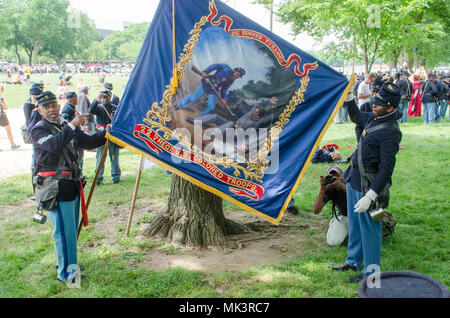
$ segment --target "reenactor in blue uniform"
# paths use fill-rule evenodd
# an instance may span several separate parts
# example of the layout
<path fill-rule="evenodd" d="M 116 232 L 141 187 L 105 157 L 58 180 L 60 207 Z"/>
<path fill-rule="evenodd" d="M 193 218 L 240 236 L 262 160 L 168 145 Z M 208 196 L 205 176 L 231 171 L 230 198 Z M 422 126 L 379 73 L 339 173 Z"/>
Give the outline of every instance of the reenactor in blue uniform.
<path fill-rule="evenodd" d="M 373 113 L 364 113 L 359 110 L 352 95 L 348 96 L 345 103 L 352 121 L 364 127 L 364 131 L 359 142 L 358 149 L 353 155 L 351 165 L 345 174 L 347 192 L 349 238 L 348 245 L 348 256 L 344 264 L 329 266 L 336 270 L 355 270 L 363 268 L 363 263 L 365 263 L 363 272 L 348 279 L 349 282 L 359 282 L 379 268 L 381 259 L 381 247 L 382 231 L 381 222 L 378 218 L 382 216 L 389 203 L 389 189 L 392 183 L 391 177 L 393 173 L 402 136 L 398 123 L 398 107 L 401 96 L 399 87 L 392 83 L 385 83 L 378 94 L 370 98 L 373 109 Z"/>
<path fill-rule="evenodd" d="M 199 74 L 202 78 L 201 84 L 195 92 L 181 100 L 175 108 L 176 111 L 182 109 L 189 104 L 201 98 L 206 94 L 208 95 L 208 107 L 203 111 L 202 115 L 206 115 L 215 110 L 218 100 L 223 106 L 227 107 L 227 103 L 226 98 L 228 90 L 232 86 L 236 79 L 242 78 L 246 73 L 244 69 L 238 68 L 233 69 L 225 64 L 212 64 L 202 72 L 194 67 L 193 69 L 195 73 Z M 209 74 L 215 72 L 212 76 Z"/>
<path fill-rule="evenodd" d="M 78 100 L 77 96 L 74 92 L 70 92 L 65 95 L 66 99 L 66 103 L 61 112 L 61 117 L 65 120 L 69 122 L 71 122 L 75 116 L 76 111 L 77 112 L 76 107 L 77 109 Z"/>
<path fill-rule="evenodd" d="M 403 112 L 403 116 L 401 120 L 400 119 L 400 123 L 404 123 L 407 122 L 408 113 L 409 101 L 410 101 L 413 89 L 412 84 L 409 80 L 408 78 L 410 73 L 406 72 L 401 74 L 397 74 L 398 78 L 396 85 L 400 88 L 401 92 L 401 99 L 399 107 L 402 111 Z"/>
<path fill-rule="evenodd" d="M 115 105 L 119 105 L 120 103 L 120 98 L 117 96 L 113 94 L 113 87 L 112 83 L 105 83 L 104 86 L 105 89 L 110 91 L 112 94 L 111 100 L 111 104 Z"/>
<path fill-rule="evenodd" d="M 99 96 L 92 102 L 90 109 L 90 113 L 96 116 L 96 128 L 100 131 L 104 130 L 108 125 L 112 124 L 115 113 L 117 109 L 117 105 L 111 103 L 112 94 L 108 89 L 100 92 Z M 121 173 L 119 162 L 119 146 L 110 142 L 108 147 L 111 167 L 111 174 L 114 185 L 120 183 Z M 99 185 L 103 182 L 104 165 L 99 167 L 101 157 L 104 147 L 97 148 L 97 162 L 95 172 L 100 169 L 99 177 L 96 185 Z"/>
<path fill-rule="evenodd" d="M 437 115 L 436 113 L 437 120 L 438 122 L 445 117 L 448 105 L 448 98 L 449 88 L 443 77 L 436 82 L 439 90 L 439 92 L 438 98 L 440 109 Z"/>
<path fill-rule="evenodd" d="M 36 186 L 36 198 L 38 209 L 48 211 L 49 218 L 54 228 L 53 236 L 57 259 L 57 280 L 62 281 L 72 281 L 76 275 L 77 257 L 77 240 L 80 204 L 80 198 L 83 198 L 83 187 L 80 177 L 80 172 L 78 152 L 78 148 L 93 149 L 105 144 L 105 130 L 90 137 L 78 128 L 85 123 L 85 115 L 76 114 L 73 120 L 69 123 L 60 117 L 60 109 L 57 98 L 52 92 L 46 91 L 38 97 L 38 110 L 43 118 L 31 131 L 36 160 L 36 165 L 34 181 Z M 87 223 L 87 215 L 83 209 L 84 219 Z"/>
<path fill-rule="evenodd" d="M 24 112 L 26 129 L 29 127 L 34 110 L 40 116 L 35 119 L 36 123 L 42 119 L 37 111 L 37 96 L 38 96 L 43 93 L 44 85 L 41 83 L 33 83 L 29 91 L 30 95 L 30 97 L 25 103 L 23 107 Z M 36 119 L 39 118 L 39 120 Z"/>
<path fill-rule="evenodd" d="M 425 123 L 434 124 L 436 120 L 436 114 L 438 107 L 437 101 L 439 94 L 439 89 L 436 83 L 436 79 L 434 74 L 430 73 L 426 82 L 422 84 L 422 102 L 424 106 L 423 121 Z"/>

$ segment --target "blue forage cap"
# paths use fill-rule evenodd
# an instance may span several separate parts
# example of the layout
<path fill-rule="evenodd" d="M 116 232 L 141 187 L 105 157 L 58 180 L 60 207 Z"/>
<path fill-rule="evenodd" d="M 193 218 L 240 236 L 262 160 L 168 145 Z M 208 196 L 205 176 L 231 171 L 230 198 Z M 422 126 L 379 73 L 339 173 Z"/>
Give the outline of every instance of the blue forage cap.
<path fill-rule="evenodd" d="M 395 84 L 393 83 L 384 83 L 377 95 L 371 97 L 371 105 L 376 104 L 375 105 L 388 107 L 392 106 L 394 107 L 398 107 L 401 97 L 401 91 L 399 87 Z"/>
<path fill-rule="evenodd" d="M 37 96 L 42 94 L 43 92 L 44 87 L 43 83 L 33 83 L 29 91 L 30 95 Z"/>
<path fill-rule="evenodd" d="M 69 99 L 74 97 L 77 96 L 75 92 L 70 92 L 65 95 L 66 99 Z"/>
<path fill-rule="evenodd" d="M 44 92 L 38 96 L 37 97 L 38 105 L 40 106 L 44 106 L 48 104 L 54 103 L 58 101 L 56 95 L 54 94 L 50 91 L 46 91 Z"/>

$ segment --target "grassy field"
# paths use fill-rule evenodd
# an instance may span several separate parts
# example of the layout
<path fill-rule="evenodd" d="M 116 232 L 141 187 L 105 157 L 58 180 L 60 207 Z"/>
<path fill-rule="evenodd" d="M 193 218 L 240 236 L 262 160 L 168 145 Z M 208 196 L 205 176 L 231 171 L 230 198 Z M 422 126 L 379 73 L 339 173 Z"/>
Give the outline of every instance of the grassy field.
<path fill-rule="evenodd" d="M 22 108 L 29 95 L 30 83 L 20 85 L 4 84 L 5 90 L 4 97 L 9 108 L 14 109 Z M 72 85 L 68 87 L 69 91 L 75 91 L 78 84 L 82 80 L 83 84 L 90 87 L 90 98 L 93 99 L 98 95 L 99 91 L 105 89 L 99 85 L 98 79 L 97 75 L 74 74 L 70 82 Z M 43 76 L 33 74 L 31 78 L 31 82 L 43 82 L 45 85 L 45 90 L 49 90 L 56 94 L 58 91 L 59 80 L 58 78 L 59 74 L 47 74 Z M 114 88 L 113 93 L 118 96 L 122 96 L 124 90 L 124 86 L 129 78 L 124 77 L 113 76 L 106 76 L 105 82 L 109 82 L 112 83 Z M 0 82 L 7 79 L 5 75 L 4 78 L 0 77 Z"/>
<path fill-rule="evenodd" d="M 87 278 L 83 280 L 81 289 L 69 289 L 66 285 L 57 282 L 54 267 L 55 257 L 50 224 L 42 226 L 30 222 L 35 208 L 27 198 L 32 194 L 28 175 L 0 180 L 0 297 L 49 297 L 53 298 L 84 297 L 246 297 L 252 298 L 267 297 L 357 297 L 357 285 L 346 283 L 349 273 L 338 273 L 330 270 L 326 264 L 344 262 L 346 255 L 346 246 L 328 247 L 325 242 L 326 233 L 315 228 L 291 227 L 290 232 L 303 240 L 301 244 L 289 248 L 280 264 L 256 266 L 240 273 L 191 271 L 179 268 L 160 271 L 149 270 L 138 266 L 144 259 L 147 252 L 162 247 L 161 243 L 147 239 L 137 239 L 140 228 L 134 225 L 131 238 L 124 235 L 125 223 L 116 222 L 110 238 L 100 230 L 100 224 L 113 216 L 115 211 L 129 208 L 139 160 L 139 156 L 123 151 L 120 158 L 123 174 L 122 182 L 119 188 L 111 183 L 108 163 L 105 170 L 106 184 L 98 188 L 90 212 L 91 225 L 83 231 L 79 244 L 79 264 L 84 267 Z M 409 123 L 402 125 L 403 134 L 402 149 L 397 157 L 397 164 L 394 175 L 390 208 L 399 221 L 394 235 L 385 239 L 382 248 L 382 271 L 414 271 L 429 275 L 450 287 L 449 240 L 450 195 L 449 143 L 450 125 L 447 119 L 436 125 L 423 125 L 419 119 L 410 119 Z M 331 207 L 327 206 L 321 215 L 313 215 L 312 208 L 319 189 L 319 177 L 326 173 L 328 165 L 311 165 L 294 197 L 301 212 L 298 218 L 304 224 L 321 222 L 325 223 L 329 220 Z M 153 167 L 143 173 L 137 208 L 142 209 L 150 206 L 159 208 L 164 206 L 170 190 L 170 178 L 160 167 Z M 344 155 L 350 154 L 356 145 L 353 124 L 331 125 L 322 143 L 335 143 L 343 148 Z M 93 178 L 94 159 L 88 159 L 85 165 L 85 173 Z M 139 221 L 144 223 L 150 221 L 154 215 L 149 214 L 140 217 Z M 238 209 L 225 201 L 225 213 Z M 177 253 L 177 248 L 167 246 L 166 253 Z"/>

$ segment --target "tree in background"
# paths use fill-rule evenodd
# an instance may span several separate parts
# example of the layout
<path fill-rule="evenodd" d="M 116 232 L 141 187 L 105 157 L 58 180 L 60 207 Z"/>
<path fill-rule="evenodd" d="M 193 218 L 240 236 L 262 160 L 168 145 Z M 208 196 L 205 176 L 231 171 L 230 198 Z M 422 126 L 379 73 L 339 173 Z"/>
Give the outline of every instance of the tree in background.
<path fill-rule="evenodd" d="M 143 42 L 147 34 L 147 32 L 150 26 L 150 23 L 143 22 L 145 23 L 135 24 L 130 26 L 123 31 L 116 31 L 112 33 L 102 41 L 102 46 L 107 52 L 106 59 L 132 60 L 136 60 Z"/>
<path fill-rule="evenodd" d="M 280 3 L 277 14 L 282 22 L 291 23 L 295 36 L 305 31 L 319 42 L 323 42 L 328 36 L 335 39 L 326 44 L 324 50 L 328 57 L 332 56 L 351 60 L 364 61 L 366 73 L 370 72 L 376 60 L 380 57 L 391 62 L 393 66 L 398 64 L 399 58 L 407 52 L 416 59 L 417 63 L 431 67 L 448 60 L 449 51 L 443 47 L 450 21 L 449 10 L 449 2 L 445 0 L 364 0 L 285 0 Z M 256 2 L 268 6 L 269 0 L 255 0 Z M 442 57 L 438 58 L 436 51 L 440 51 Z"/>

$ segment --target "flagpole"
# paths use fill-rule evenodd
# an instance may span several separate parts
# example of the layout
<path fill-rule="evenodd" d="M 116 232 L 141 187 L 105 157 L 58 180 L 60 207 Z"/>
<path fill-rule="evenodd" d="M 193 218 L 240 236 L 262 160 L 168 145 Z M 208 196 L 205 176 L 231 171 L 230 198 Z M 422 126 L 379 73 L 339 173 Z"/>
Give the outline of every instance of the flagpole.
<path fill-rule="evenodd" d="M 273 32 L 273 0 L 271 0 L 270 5 L 270 31 Z"/>
<path fill-rule="evenodd" d="M 132 201 L 130 213 L 127 226 L 126 232 L 126 236 L 129 236 L 131 225 L 134 213 L 136 200 L 140 182 L 142 172 L 144 164 L 144 158 L 142 155 L 141 159 L 140 166 L 136 180 Z"/>
<path fill-rule="evenodd" d="M 108 151 L 109 145 L 109 140 L 106 140 L 99 164 L 97 168 L 96 174 L 90 191 L 86 205 L 86 212 L 88 211 L 96 186 L 99 176 L 101 168 L 104 165 Z M 78 230 L 77 240 L 79 238 L 81 230 L 83 226 L 84 218 L 82 217 Z"/>

